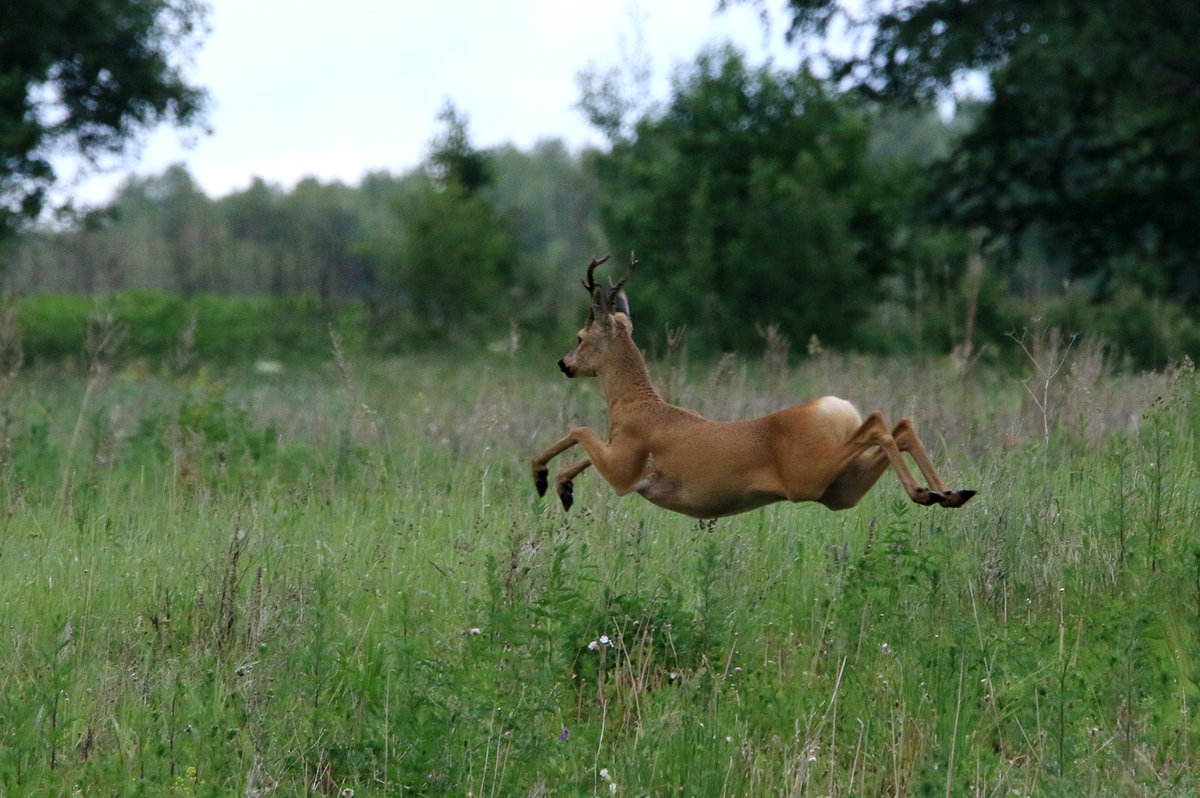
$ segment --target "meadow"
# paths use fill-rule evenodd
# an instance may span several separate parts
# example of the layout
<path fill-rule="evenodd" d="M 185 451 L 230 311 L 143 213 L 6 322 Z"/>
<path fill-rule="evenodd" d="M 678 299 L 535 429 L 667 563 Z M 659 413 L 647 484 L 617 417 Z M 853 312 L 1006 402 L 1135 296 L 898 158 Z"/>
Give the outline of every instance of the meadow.
<path fill-rule="evenodd" d="M 814 796 L 1195 795 L 1200 788 L 1200 475 L 1200 384 L 1190 362 L 1162 373 L 1126 374 L 1109 367 L 1101 349 L 1043 339 L 1015 371 L 957 370 L 948 359 L 883 360 L 819 353 L 693 363 L 678 349 L 649 364 L 665 397 L 716 418 L 744 417 L 831 392 L 894 418 L 911 414 L 948 483 L 980 492 L 963 510 L 912 506 L 889 473 L 858 507 L 836 514 L 814 504 L 780 505 L 704 524 L 613 493 L 594 471 L 578 478 L 572 512 L 534 494 L 527 457 L 579 422 L 603 427 L 604 402 L 594 383 L 564 380 L 553 364 L 562 353 L 484 353 L 466 357 L 358 358 L 337 348 L 318 363 L 208 367 L 189 360 L 11 368 L 0 379 L 0 796 L 127 795 Z"/>

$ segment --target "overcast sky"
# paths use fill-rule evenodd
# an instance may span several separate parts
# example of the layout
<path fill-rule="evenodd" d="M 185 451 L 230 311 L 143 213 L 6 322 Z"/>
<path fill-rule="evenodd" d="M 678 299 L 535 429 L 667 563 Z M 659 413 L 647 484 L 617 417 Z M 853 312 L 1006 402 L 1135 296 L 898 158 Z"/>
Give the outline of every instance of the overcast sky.
<path fill-rule="evenodd" d="M 437 113 L 449 99 L 466 116 L 473 145 L 486 148 L 510 142 L 524 149 L 545 138 L 562 138 L 573 148 L 600 141 L 576 108 L 580 95 L 578 74 L 590 66 L 608 69 L 639 50 L 648 56 L 656 95 L 665 97 L 670 73 L 709 45 L 732 42 L 757 64 L 771 57 L 777 65 L 793 65 L 798 59 L 784 43 L 781 12 L 766 31 L 756 10 L 743 4 L 716 14 L 717 0 L 512 0 L 503 3 L 484 0 L 340 0 L 319 5 L 290 0 L 211 0 L 210 29 L 188 73 L 211 93 L 210 134 L 196 137 L 166 127 L 151 134 L 138 154 L 128 158 L 113 172 L 83 180 L 67 176 L 67 192 L 83 202 L 106 201 L 125 174 L 157 175 L 172 163 L 183 162 L 205 191 L 214 198 L 245 187 L 256 176 L 289 188 L 305 176 L 355 183 L 369 170 L 408 171 L 428 156 L 430 140 L 438 132 Z M 779 13 L 783 0 L 767 0 L 766 6 Z"/>

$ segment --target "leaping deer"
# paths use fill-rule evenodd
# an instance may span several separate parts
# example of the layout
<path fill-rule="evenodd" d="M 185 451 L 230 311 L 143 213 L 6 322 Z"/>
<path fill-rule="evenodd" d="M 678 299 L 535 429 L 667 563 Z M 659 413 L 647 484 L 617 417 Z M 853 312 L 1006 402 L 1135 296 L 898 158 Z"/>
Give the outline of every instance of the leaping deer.
<path fill-rule="evenodd" d="M 532 459 L 533 480 L 540 496 L 548 487 L 548 461 L 577 444 L 585 450 L 588 457 L 565 468 L 557 475 L 557 492 L 566 510 L 573 504 L 573 479 L 593 464 L 621 497 L 633 491 L 660 507 L 703 520 L 745 512 L 778 501 L 815 501 L 833 510 L 853 508 L 891 465 L 909 497 L 918 504 L 960 507 L 976 494 L 974 490 L 949 490 L 939 478 L 911 421 L 905 418 L 889 431 L 880 412 L 872 412 L 864 420 L 850 402 L 830 395 L 750 420 L 718 422 L 665 402 L 650 383 L 643 357 L 633 340 L 630 310 L 623 288 L 638 263 L 633 259 L 629 271 L 610 289 L 596 284 L 593 272 L 607 257 L 590 262 L 584 284 L 592 299 L 591 313 L 572 350 L 557 363 L 566 376 L 599 378 L 610 410 L 608 441 L 588 427 L 578 427 Z M 900 453 L 908 452 L 931 487 L 918 486 Z"/>

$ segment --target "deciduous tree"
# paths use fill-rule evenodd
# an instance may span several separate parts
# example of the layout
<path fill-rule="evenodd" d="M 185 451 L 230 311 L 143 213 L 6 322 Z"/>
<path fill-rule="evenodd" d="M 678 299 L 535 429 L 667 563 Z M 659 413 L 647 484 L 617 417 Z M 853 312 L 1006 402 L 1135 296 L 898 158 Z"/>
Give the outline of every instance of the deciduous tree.
<path fill-rule="evenodd" d="M 1033 240 L 1064 277 L 1084 282 L 1093 300 L 1105 301 L 1127 286 L 1200 309 L 1200 227 L 1195 221 L 1200 203 L 1200 89 L 1200 4 L 1186 0 L 1143 2 L 1136 0 L 924 0 L 920 2 L 869 2 L 859 17 L 840 0 L 790 0 L 795 40 L 806 43 L 844 23 L 866 38 L 866 48 L 848 56 L 826 55 L 837 78 L 882 101 L 923 102 L 948 94 L 964 75 L 985 75 L 988 89 L 976 126 L 938 166 L 934 209 L 943 219 L 965 226 L 984 226 L 1012 249 Z"/>
<path fill-rule="evenodd" d="M 890 260 L 874 243 L 887 241 L 870 198 L 882 190 L 866 167 L 868 131 L 863 117 L 848 103 L 831 96 L 812 74 L 749 67 L 739 52 L 729 48 L 703 53 L 691 68 L 677 76 L 669 103 L 631 124 L 614 125 L 606 116 L 591 119 L 603 131 L 631 130 L 613 139 L 610 151 L 594 156 L 602 191 L 602 210 L 606 232 L 616 247 L 635 248 L 642 263 L 635 313 L 648 341 L 668 327 L 689 326 L 691 340 L 715 349 L 746 349 L 759 344 L 754 322 L 775 323 L 793 341 L 805 341 L 812 335 L 839 344 L 851 343 L 855 322 L 865 314 L 873 297 L 867 287 Z M 612 106 L 585 100 L 584 108 Z"/>
<path fill-rule="evenodd" d="M 23 0 L 0 4 L 0 234 L 18 221 L 37 215 L 56 176 L 51 157 L 59 152 L 73 152 L 92 162 L 125 150 L 142 132 L 163 122 L 191 125 L 199 122 L 206 94 L 186 79 L 182 64 L 201 33 L 207 6 L 200 0 Z"/>
<path fill-rule="evenodd" d="M 475 339 L 508 331 L 504 320 L 514 317 L 516 310 L 509 306 L 510 290 L 518 258 L 517 242 L 483 192 L 494 180 L 489 156 L 471 146 L 466 118 L 450 104 L 438 117 L 446 127 L 435 139 L 422 185 L 398 198 L 395 209 L 400 230 L 392 240 L 372 242 L 365 247 L 368 264 L 376 280 L 376 296 L 369 298 L 390 321 L 391 333 L 412 342 L 443 342 L 455 338 Z"/>

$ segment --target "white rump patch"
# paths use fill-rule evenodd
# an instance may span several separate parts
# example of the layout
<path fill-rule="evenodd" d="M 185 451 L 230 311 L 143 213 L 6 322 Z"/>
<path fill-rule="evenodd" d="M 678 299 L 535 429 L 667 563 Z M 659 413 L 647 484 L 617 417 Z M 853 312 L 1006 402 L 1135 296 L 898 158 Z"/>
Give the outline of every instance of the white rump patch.
<path fill-rule="evenodd" d="M 852 426 L 856 429 L 862 422 L 861 415 L 855 406 L 848 401 L 835 396 L 826 396 L 814 401 L 815 406 L 820 415 L 833 416 L 846 419 L 852 422 Z"/>
<path fill-rule="evenodd" d="M 847 415 L 860 416 L 857 409 L 851 402 L 835 396 L 825 396 L 816 400 L 816 404 L 819 410 L 824 413 L 832 413 L 842 415 Z"/>

